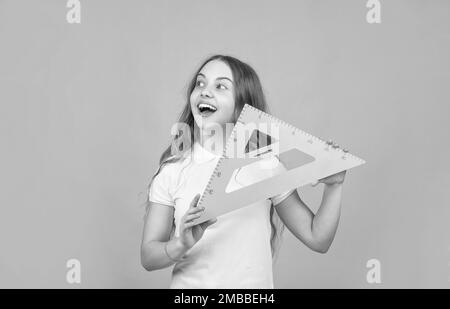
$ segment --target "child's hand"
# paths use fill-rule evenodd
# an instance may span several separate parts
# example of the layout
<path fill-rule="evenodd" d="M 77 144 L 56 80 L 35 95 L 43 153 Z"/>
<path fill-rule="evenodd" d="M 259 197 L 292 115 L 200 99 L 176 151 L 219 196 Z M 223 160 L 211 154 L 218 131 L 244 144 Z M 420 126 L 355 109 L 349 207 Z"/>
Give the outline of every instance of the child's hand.
<path fill-rule="evenodd" d="M 343 183 L 345 178 L 346 170 L 343 171 L 321 179 L 311 184 L 314 188 L 317 184 L 322 183 L 329 185 L 340 184 L 342 184 Z M 330 140 L 329 142 L 333 145 L 333 148 L 339 148 L 339 145 Z"/>
<path fill-rule="evenodd" d="M 196 206 L 198 201 L 200 197 L 200 194 L 197 194 L 192 201 L 189 208 L 181 219 L 180 228 L 180 240 L 182 245 L 187 249 L 189 249 L 193 247 L 195 243 L 197 243 L 203 235 L 206 228 L 217 221 L 217 218 L 211 219 L 205 222 L 198 224 L 194 224 L 193 220 L 199 218 L 202 214 L 205 208 L 201 207 L 197 208 Z"/>

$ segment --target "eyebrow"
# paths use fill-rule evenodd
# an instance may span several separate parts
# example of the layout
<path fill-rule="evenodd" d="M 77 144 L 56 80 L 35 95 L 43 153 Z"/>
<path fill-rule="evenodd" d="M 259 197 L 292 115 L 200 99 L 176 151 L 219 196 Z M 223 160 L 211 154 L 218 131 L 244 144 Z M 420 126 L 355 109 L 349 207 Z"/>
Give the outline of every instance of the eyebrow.
<path fill-rule="evenodd" d="M 233 82 L 230 78 L 226 77 L 219 77 L 217 78 L 216 79 L 216 80 L 220 80 L 224 79 L 229 80 L 232 84 Z M 203 76 L 201 77 L 206 78 L 204 74 L 200 73 L 199 72 L 198 76 Z"/>

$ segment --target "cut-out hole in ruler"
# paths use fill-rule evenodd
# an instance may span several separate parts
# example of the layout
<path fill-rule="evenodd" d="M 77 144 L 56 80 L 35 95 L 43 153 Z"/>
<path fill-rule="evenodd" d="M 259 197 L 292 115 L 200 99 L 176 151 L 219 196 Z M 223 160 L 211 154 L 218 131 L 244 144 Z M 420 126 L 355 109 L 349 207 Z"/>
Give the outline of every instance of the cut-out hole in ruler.
<path fill-rule="evenodd" d="M 224 192 L 228 193 L 253 184 L 259 182 L 263 181 L 276 175 L 282 172 L 291 170 L 314 161 L 315 158 L 297 149 L 292 149 L 278 155 L 266 157 L 266 159 L 251 163 L 247 165 L 234 170 L 229 182 Z"/>
<path fill-rule="evenodd" d="M 245 153 L 249 153 L 273 144 L 277 142 L 277 140 L 273 137 L 256 129 L 254 129 L 248 141 L 245 149 Z"/>
<path fill-rule="evenodd" d="M 249 105 L 245 104 L 228 140 L 222 156 L 219 160 L 197 205 L 206 207 L 202 217 L 193 220 L 196 224 L 266 199 L 286 191 L 306 185 L 336 173 L 362 165 L 366 162 L 345 150 L 338 148 L 275 117 Z M 238 180 L 243 169 L 248 176 Z M 266 170 L 257 168 L 258 164 L 265 166 Z M 239 182 L 233 186 L 233 176 Z M 252 130 L 252 134 L 247 134 L 250 128 L 257 128 Z M 258 143 L 258 138 L 264 142 Z"/>

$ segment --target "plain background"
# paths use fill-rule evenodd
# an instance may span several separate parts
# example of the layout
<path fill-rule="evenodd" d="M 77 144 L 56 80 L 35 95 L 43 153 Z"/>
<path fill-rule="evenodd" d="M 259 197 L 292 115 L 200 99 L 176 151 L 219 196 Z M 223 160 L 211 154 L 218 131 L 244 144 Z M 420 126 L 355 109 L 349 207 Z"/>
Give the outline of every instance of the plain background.
<path fill-rule="evenodd" d="M 367 164 L 348 172 L 344 186 L 342 217 L 335 241 L 326 256 L 314 253 L 297 240 L 286 229 L 280 255 L 274 268 L 275 288 L 399 288 L 450 287 L 449 157 L 450 13 L 449 1 L 381 1 L 381 24 L 366 23 L 366 1 L 265 1 L 259 0 L 195 1 L 81 1 L 81 24 L 67 24 L 65 0 L 28 1 L 0 0 L 0 120 L 1 150 L 0 173 L 0 288 L 164 288 L 169 286 L 171 268 L 148 273 L 141 267 L 139 254 L 147 183 L 156 169 L 161 152 L 169 144 L 170 128 L 183 108 L 185 87 L 200 62 L 214 53 L 230 54 L 252 65 L 260 76 L 273 114 L 303 130 L 325 139 L 332 139 L 366 160 Z M 66 282 L 66 262 L 73 257 L 81 261 L 81 285 L 71 285 Z M 324 190 L 321 186 L 299 188 L 300 195 L 315 211 Z M 381 262 L 381 284 L 368 284 L 366 262 L 373 257 Z"/>

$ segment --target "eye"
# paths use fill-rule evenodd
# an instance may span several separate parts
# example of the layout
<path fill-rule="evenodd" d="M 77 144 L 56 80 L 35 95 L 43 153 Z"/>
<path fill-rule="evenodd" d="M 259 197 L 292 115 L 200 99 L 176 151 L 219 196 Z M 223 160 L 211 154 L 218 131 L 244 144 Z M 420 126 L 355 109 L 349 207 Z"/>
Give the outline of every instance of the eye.
<path fill-rule="evenodd" d="M 224 90 L 229 89 L 223 84 L 218 84 L 217 87 L 218 88 L 222 90 Z"/>
<path fill-rule="evenodd" d="M 199 80 L 196 81 L 196 86 L 201 87 L 205 86 L 204 85 L 203 81 Z"/>

